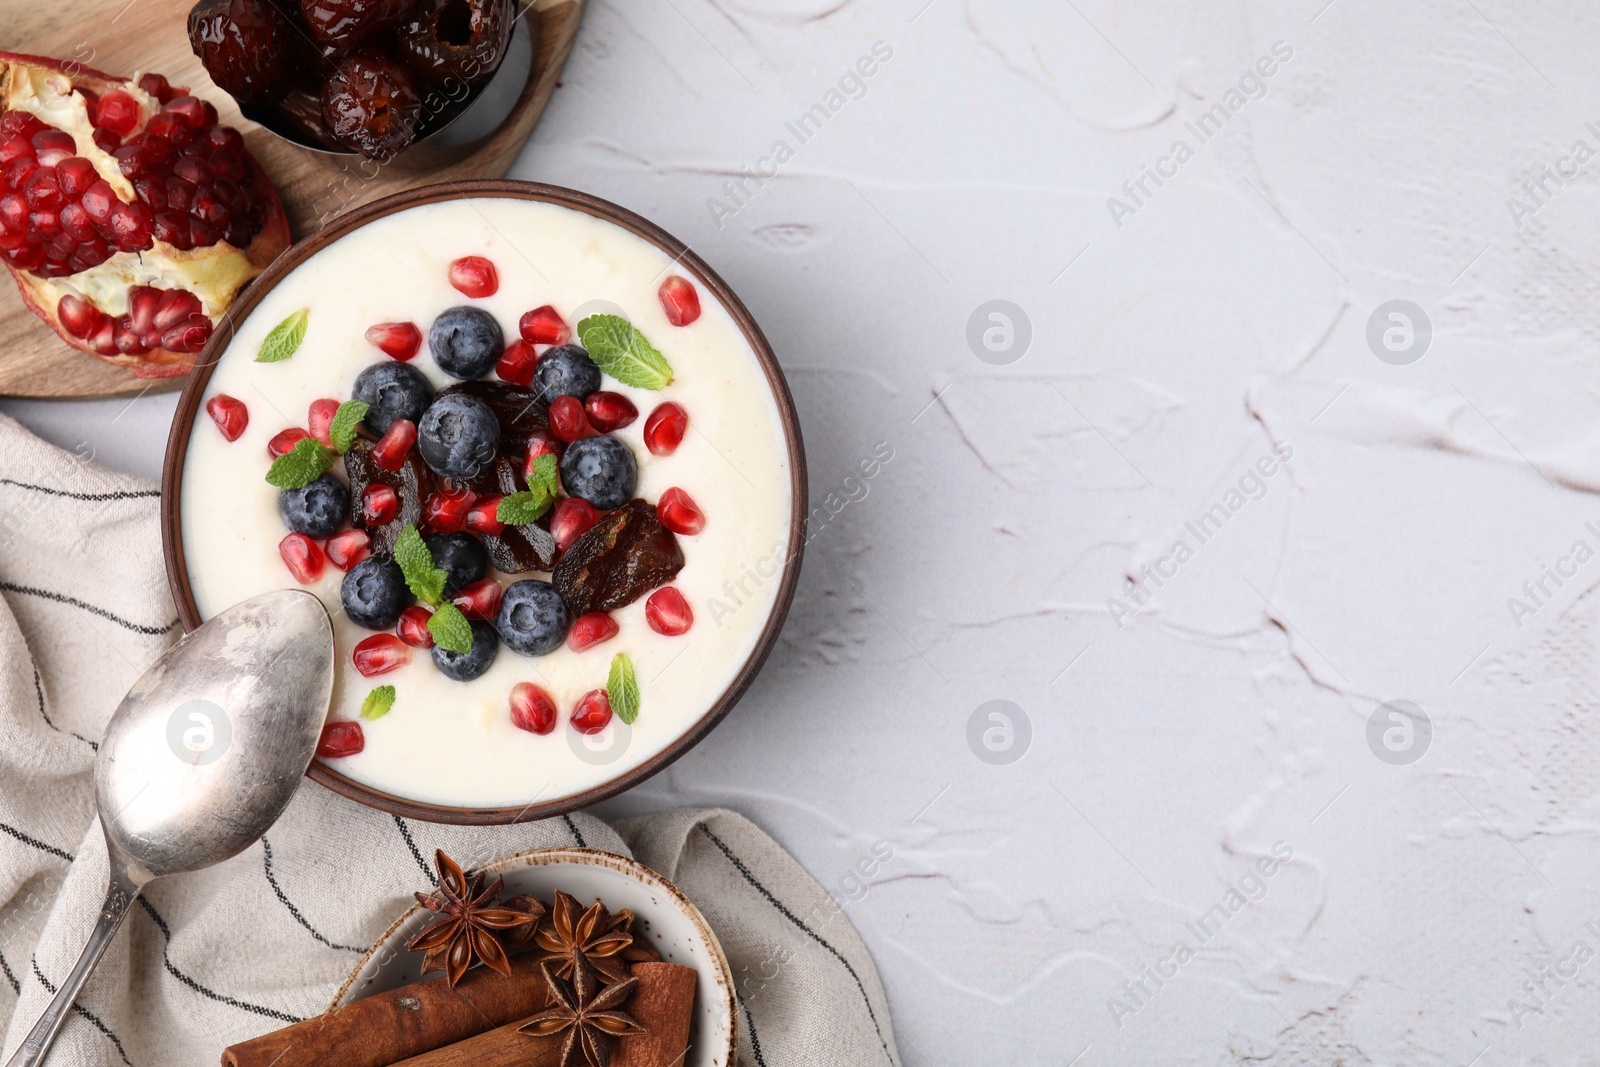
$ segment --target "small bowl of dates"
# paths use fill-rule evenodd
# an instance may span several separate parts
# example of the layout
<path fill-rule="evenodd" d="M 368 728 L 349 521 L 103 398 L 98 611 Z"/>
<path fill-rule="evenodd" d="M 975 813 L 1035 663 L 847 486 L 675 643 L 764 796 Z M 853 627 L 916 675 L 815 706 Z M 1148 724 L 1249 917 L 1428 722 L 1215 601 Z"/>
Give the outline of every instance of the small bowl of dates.
<path fill-rule="evenodd" d="M 188 34 L 192 49 L 216 85 L 234 98 L 244 116 L 276 135 L 313 152 L 361 156 L 385 164 L 422 141 L 456 142 L 446 155 L 462 154 L 477 140 L 438 136 L 470 110 L 497 111 L 484 123 L 461 124 L 492 129 L 508 114 L 519 92 L 489 91 L 504 66 L 507 78 L 531 64 L 535 14 L 530 6 L 519 10 L 519 0 L 198 0 L 188 15 Z M 518 36 L 517 23 L 526 21 L 528 33 Z"/>

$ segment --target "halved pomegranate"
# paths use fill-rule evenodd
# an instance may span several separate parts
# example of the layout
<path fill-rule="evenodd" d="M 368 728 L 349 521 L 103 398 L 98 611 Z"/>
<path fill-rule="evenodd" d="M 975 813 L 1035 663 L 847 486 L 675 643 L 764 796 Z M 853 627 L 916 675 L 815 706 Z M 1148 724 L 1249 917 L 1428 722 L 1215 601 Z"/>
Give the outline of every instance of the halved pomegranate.
<path fill-rule="evenodd" d="M 235 294 L 290 244 L 287 220 L 272 184 L 245 147 L 240 132 L 219 124 L 216 108 L 151 74 L 136 82 L 45 57 L 0 52 L 0 257 L 17 283 L 25 302 L 71 346 L 130 369 L 138 378 L 170 377 L 187 373 Z"/>

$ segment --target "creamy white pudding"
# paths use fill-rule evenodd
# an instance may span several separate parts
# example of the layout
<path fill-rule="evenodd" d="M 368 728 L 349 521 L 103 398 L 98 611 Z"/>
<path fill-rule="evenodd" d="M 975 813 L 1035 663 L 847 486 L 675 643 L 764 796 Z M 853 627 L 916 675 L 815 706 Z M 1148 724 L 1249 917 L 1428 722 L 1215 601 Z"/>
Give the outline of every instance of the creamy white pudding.
<path fill-rule="evenodd" d="M 563 645 L 544 657 L 522 656 L 502 645 L 489 671 L 468 683 L 447 679 L 424 649 L 412 649 L 409 664 L 366 679 L 350 664 L 353 646 L 372 635 L 343 614 L 340 593 L 344 573 L 331 565 L 311 586 L 335 617 L 340 662 L 329 721 L 355 720 L 373 686 L 394 685 L 397 697 L 389 714 L 362 723 L 364 750 L 327 764 L 358 782 L 397 797 L 454 807 L 512 806 L 556 800 L 616 778 L 670 746 L 714 704 L 747 660 L 774 609 L 791 529 L 791 469 L 778 407 L 758 358 L 727 310 L 700 285 L 701 317 L 684 327 L 671 325 L 656 292 L 674 265 L 662 250 L 616 225 L 564 206 L 512 199 L 473 198 L 415 207 L 372 222 L 327 246 L 280 281 L 242 323 L 211 377 L 192 429 L 181 480 L 181 532 L 190 585 L 202 618 L 258 593 L 297 584 L 277 549 L 287 530 L 278 512 L 279 491 L 267 483 L 269 439 L 286 428 L 306 426 L 310 404 L 321 398 L 348 400 L 361 370 L 390 358 L 363 337 L 373 323 L 412 321 L 423 331 L 445 309 L 468 303 L 492 312 L 511 341 L 522 313 L 550 304 L 574 327 L 587 314 L 620 310 L 671 363 L 674 381 L 659 391 L 631 388 L 606 375 L 601 387 L 628 396 L 641 413 L 634 423 L 614 433 L 632 449 L 639 471 L 636 495 L 654 505 L 671 486 L 685 490 L 706 515 L 703 533 L 678 537 L 686 563 L 673 582 L 695 612 L 692 629 L 678 637 L 662 636 L 646 623 L 644 597 L 611 613 L 621 630 L 616 637 L 578 653 Z M 568 721 L 580 696 L 605 687 L 612 657 L 621 651 L 633 658 L 641 695 L 638 720 L 629 728 L 616 719 L 600 734 L 581 735 Z M 513 686 L 526 680 L 547 689 L 560 711 L 555 731 L 540 736 L 513 726 L 508 704 Z M 655 457 L 642 443 L 646 419 L 665 400 L 684 407 L 690 427 L 674 454 Z M 470 301 L 448 284 L 449 263 L 468 255 L 489 258 L 499 272 L 495 295 Z M 270 364 L 254 361 L 272 327 L 300 309 L 309 309 L 305 339 L 291 358 Z M 203 407 L 221 393 L 248 407 L 248 428 L 228 442 Z M 439 390 L 455 382 L 438 368 L 425 342 L 412 364 Z M 546 574 L 492 575 L 503 584 Z"/>

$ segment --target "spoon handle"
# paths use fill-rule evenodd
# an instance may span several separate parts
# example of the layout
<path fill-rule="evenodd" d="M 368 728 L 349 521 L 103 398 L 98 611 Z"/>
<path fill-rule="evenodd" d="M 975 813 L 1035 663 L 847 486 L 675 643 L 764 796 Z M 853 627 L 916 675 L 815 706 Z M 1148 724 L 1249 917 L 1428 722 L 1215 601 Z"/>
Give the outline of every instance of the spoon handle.
<path fill-rule="evenodd" d="M 36 1024 L 8 1062 L 5 1067 L 36 1067 L 43 1062 L 81 987 L 93 972 L 140 892 L 140 888 L 124 876 L 113 873 L 97 924 L 84 950 L 72 972 L 63 982 Z"/>

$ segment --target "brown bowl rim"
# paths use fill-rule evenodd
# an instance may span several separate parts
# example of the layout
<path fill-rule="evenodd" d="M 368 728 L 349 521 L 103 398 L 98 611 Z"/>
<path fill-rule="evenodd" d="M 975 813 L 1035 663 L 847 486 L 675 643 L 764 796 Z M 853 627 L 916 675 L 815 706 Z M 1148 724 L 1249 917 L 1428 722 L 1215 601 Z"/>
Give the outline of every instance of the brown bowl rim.
<path fill-rule="evenodd" d="M 777 404 L 791 468 L 791 526 L 787 555 L 775 603 L 755 647 L 734 678 L 703 715 L 660 752 L 626 772 L 589 789 L 565 797 L 520 806 L 456 807 L 401 798 L 361 784 L 314 759 L 306 775 L 337 794 L 394 816 L 456 825 L 502 825 L 554 817 L 587 807 L 642 784 L 699 744 L 743 697 L 773 649 L 794 599 L 803 557 L 808 506 L 807 470 L 800 425 L 789 388 L 777 359 L 755 319 L 726 282 L 687 245 L 636 213 L 592 194 L 549 184 L 503 179 L 483 179 L 426 186 L 400 192 L 348 212 L 284 252 L 240 294 L 219 323 L 180 394 L 165 453 L 161 483 L 160 524 L 168 584 L 185 633 L 202 623 L 189 584 L 181 534 L 181 474 L 191 432 L 207 382 L 240 323 L 286 275 L 329 244 L 370 222 L 408 208 L 457 199 L 516 199 L 561 205 L 609 221 L 655 245 L 724 305 L 757 356 Z"/>

